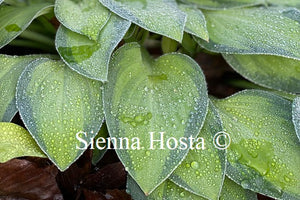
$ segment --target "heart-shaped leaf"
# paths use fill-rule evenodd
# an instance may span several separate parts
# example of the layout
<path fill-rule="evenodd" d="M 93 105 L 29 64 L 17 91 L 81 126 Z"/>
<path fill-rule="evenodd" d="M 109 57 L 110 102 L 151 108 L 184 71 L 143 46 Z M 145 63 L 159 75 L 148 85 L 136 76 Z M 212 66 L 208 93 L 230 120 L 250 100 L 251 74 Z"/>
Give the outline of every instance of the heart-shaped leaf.
<path fill-rule="evenodd" d="M 126 33 L 130 26 L 130 22 L 119 17 L 113 14 L 105 26 L 101 31 L 97 41 L 93 41 L 82 35 L 71 31 L 62 26 L 58 30 L 56 36 L 56 47 L 60 55 L 67 64 L 73 69 L 79 73 L 87 77 L 94 79 L 103 81 L 107 81 L 108 66 L 111 54 Z"/>
<path fill-rule="evenodd" d="M 207 41 L 209 40 L 209 37 L 208 32 L 206 26 L 206 21 L 204 16 L 202 12 L 198 9 L 193 7 L 180 4 L 179 7 L 181 10 L 187 14 L 187 20 L 185 26 L 185 31 L 191 34 L 203 39 Z"/>
<path fill-rule="evenodd" d="M 289 101 L 271 93 L 257 90 L 246 90 L 223 100 L 216 100 L 215 104 L 218 108 L 224 129 L 231 137 L 231 146 L 227 149 L 228 153 L 227 155 L 228 163 L 226 172 L 229 177 L 245 188 L 279 199 L 298 199 L 300 196 L 300 173 L 299 169 L 300 163 L 300 144 L 295 132 L 292 121 L 292 103 Z"/>
<path fill-rule="evenodd" d="M 149 196 L 145 196 L 145 195 L 138 185 L 134 180 L 134 179 L 129 176 L 127 178 L 127 192 L 131 195 L 134 200 L 207 200 L 204 198 L 196 195 L 178 186 L 172 182 L 173 181 L 167 180 L 165 181 L 156 188 Z"/>
<path fill-rule="evenodd" d="M 209 34 L 210 42 L 195 38 L 199 44 L 210 51 L 234 54 L 262 54 L 275 55 L 293 58 L 300 60 L 300 53 L 299 49 L 300 43 L 300 28 L 299 24 L 300 18 L 300 11 L 293 9 L 287 9 L 255 8 L 246 8 L 242 9 L 234 9 L 218 11 L 203 11 L 204 14 L 207 21 L 207 27 Z"/>
<path fill-rule="evenodd" d="M 13 158 L 25 156 L 27 156 L 46 157 L 40 149 L 27 130 L 26 130 L 20 126 L 17 125 L 12 123 L 0 122 L 0 139 L 1 137 L 0 144 L 0 162 L 5 162 Z"/>
<path fill-rule="evenodd" d="M 117 51 L 112 58 L 109 70 L 109 82 L 105 85 L 104 96 L 104 101 L 106 120 L 109 132 L 111 137 L 122 138 L 127 138 L 130 142 L 129 148 L 123 149 L 118 146 L 116 152 L 129 173 L 138 183 L 146 194 L 150 194 L 154 189 L 168 177 L 184 158 L 188 152 L 189 148 L 178 143 L 181 137 L 184 143 L 188 143 L 188 137 L 196 137 L 203 123 L 207 110 L 208 99 L 205 79 L 199 66 L 190 58 L 181 54 L 171 54 L 165 55 L 154 61 L 147 52 L 136 43 L 131 43 L 124 46 Z M 164 136 L 164 142 L 153 141 L 158 140 Z M 138 140 L 140 149 L 138 148 Z"/>
<path fill-rule="evenodd" d="M 99 0 L 56 0 L 55 7 L 55 14 L 58 20 L 66 27 L 67 27 L 73 31 L 87 36 L 93 40 L 97 40 L 99 34 L 101 30 L 107 22 L 110 16 L 110 11 L 100 4 Z"/>
<path fill-rule="evenodd" d="M 221 10 L 230 8 L 234 8 L 247 7 L 262 4 L 262 5 L 265 4 L 265 0 L 217 0 L 219 1 L 213 0 L 200 0 L 202 1 L 196 0 L 180 0 L 183 2 L 187 4 L 191 4 L 196 6 L 199 8 L 201 8 L 211 10 Z"/>
<path fill-rule="evenodd" d="M 92 138 L 94 138 L 96 134 L 99 130 L 104 117 L 103 110 L 101 89 L 102 85 L 101 82 L 95 81 L 84 77 L 73 71 L 69 68 L 61 61 L 54 61 L 47 59 L 40 59 L 31 63 L 22 74 L 19 80 L 17 88 L 17 105 L 21 116 L 26 126 L 33 137 L 41 148 L 52 161 L 57 165 L 60 170 L 65 170 L 82 154 Z"/>
<path fill-rule="evenodd" d="M 113 12 L 121 17 L 130 21 L 145 29 L 168 37 L 180 42 L 182 40 L 184 28 L 186 20 L 186 15 L 178 8 L 175 0 L 170 0 L 166 1 L 162 0 L 141 0 L 143 1 L 135 0 L 128 1 L 126 0 L 99 0 L 101 3 Z"/>
<path fill-rule="evenodd" d="M 7 44 L 15 38 L 25 30 L 29 25 L 32 21 L 34 19 L 39 16 L 49 12 L 52 9 L 53 5 L 49 3 L 45 2 L 39 2 L 37 3 L 33 3 L 29 5 L 19 6 L 21 7 L 10 6 L 3 4 L 0 5 L 0 14 L 1 12 L 0 19 L 0 48 L 1 48 Z"/>
<path fill-rule="evenodd" d="M 245 189 L 240 186 L 233 181 L 226 177 L 224 181 L 220 198 L 220 200 L 257 200 L 257 196 L 256 193 L 253 192 Z"/>
<path fill-rule="evenodd" d="M 300 91 L 300 61 L 292 59 L 277 56 L 265 55 L 239 55 L 237 54 L 233 55 L 227 54 L 223 54 L 223 56 L 228 63 L 239 73 L 246 78 L 258 84 L 269 88 L 274 89 L 282 90 L 290 92 L 299 93 Z"/>
<path fill-rule="evenodd" d="M 191 149 L 185 159 L 177 169 L 173 173 L 169 178 L 178 185 L 195 194 L 214 200 L 218 200 L 221 190 L 224 179 L 225 173 L 225 167 L 226 163 L 225 154 L 225 150 L 218 150 L 214 145 L 213 141 L 216 134 L 222 130 L 221 122 L 217 112 L 211 103 L 209 105 L 208 113 L 205 120 L 204 125 L 199 135 L 205 142 L 205 150 Z"/>
<path fill-rule="evenodd" d="M 298 98 L 295 98 L 293 102 L 292 113 L 292 117 L 296 133 L 300 141 L 300 97 L 296 97 Z"/>
<path fill-rule="evenodd" d="M 17 112 L 15 95 L 16 91 L 16 88 L 18 79 L 22 72 L 28 64 L 39 57 L 40 56 L 20 56 L 18 57 L 16 56 L 0 55 L 0 92 L 1 96 L 0 101 L 0 121 L 5 122 L 9 122 L 14 116 Z"/>

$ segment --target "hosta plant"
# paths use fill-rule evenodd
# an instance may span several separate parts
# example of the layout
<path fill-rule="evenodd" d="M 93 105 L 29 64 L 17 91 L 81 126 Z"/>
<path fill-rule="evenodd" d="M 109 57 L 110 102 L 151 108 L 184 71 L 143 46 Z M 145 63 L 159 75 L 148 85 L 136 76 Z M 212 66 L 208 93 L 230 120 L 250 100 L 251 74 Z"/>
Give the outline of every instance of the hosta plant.
<path fill-rule="evenodd" d="M 226 199 L 257 199 L 256 192 L 275 199 L 300 199 L 300 9 L 299 0 L 280 1 L 276 0 L 110 0 L 0 0 L 0 95 L 0 156 L 0 162 L 4 163 L 14 158 L 28 156 L 49 158 L 60 171 L 66 171 L 88 148 L 93 150 L 93 164 L 99 163 L 107 149 L 114 149 L 127 172 L 127 192 L 134 199 L 196 199 Z M 216 98 L 206 81 L 206 75 L 195 58 L 199 55 L 208 55 L 212 58 L 221 56 L 240 76 L 241 81 L 233 80 L 228 81 L 241 91 L 225 98 Z M 30 55 L 20 55 L 20 51 L 6 54 L 6 47 L 22 49 L 37 49 L 38 53 Z M 18 112 L 24 125 L 10 122 Z"/>

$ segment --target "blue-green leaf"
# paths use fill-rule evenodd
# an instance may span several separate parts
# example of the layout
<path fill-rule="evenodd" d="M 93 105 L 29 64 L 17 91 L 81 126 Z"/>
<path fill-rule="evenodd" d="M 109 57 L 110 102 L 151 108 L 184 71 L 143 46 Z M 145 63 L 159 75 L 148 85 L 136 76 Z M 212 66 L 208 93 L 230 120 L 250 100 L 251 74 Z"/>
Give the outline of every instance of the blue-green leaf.
<path fill-rule="evenodd" d="M 0 121 L 5 122 L 9 122 L 14 116 L 17 112 L 15 95 L 16 91 L 16 88 L 18 79 L 22 72 L 28 64 L 39 57 L 40 56 L 20 56 L 18 57 L 16 56 L 0 55 L 0 92 L 1 96 L 0 101 Z"/>
<path fill-rule="evenodd" d="M 284 6 L 295 7 L 299 9 L 300 8 L 300 4 L 299 0 L 283 0 L 285 1 L 279 0 L 265 0 L 267 4 L 268 3 L 274 5 Z"/>
<path fill-rule="evenodd" d="M 218 132 L 222 131 L 222 127 L 220 119 L 217 112 L 211 103 L 210 104 L 206 118 L 203 127 L 198 137 L 202 137 L 205 144 L 205 149 L 196 150 L 198 149 L 191 149 L 185 159 L 181 164 L 173 173 L 170 178 L 173 182 L 191 192 L 197 195 L 205 197 L 212 200 L 218 200 L 221 190 L 224 179 L 225 173 L 225 167 L 226 163 L 225 154 L 225 150 L 218 150 L 214 145 L 213 141 L 215 136 Z"/>
<path fill-rule="evenodd" d="M 300 199 L 300 173 L 299 169 L 300 163 L 300 144 L 294 130 L 292 119 L 292 103 L 289 101 L 271 93 L 257 90 L 246 90 L 225 99 L 214 101 L 220 115 L 224 129 L 231 137 L 231 146 L 227 149 L 228 153 L 227 155 L 228 163 L 226 171 L 228 176 L 244 188 L 273 197 L 277 199 Z"/>
<path fill-rule="evenodd" d="M 127 0 L 99 0 L 101 3 L 113 12 L 121 17 L 130 21 L 145 29 L 168 37 L 180 42 L 182 40 L 184 28 L 186 20 L 186 15 L 178 8 L 175 0 L 170 0 L 166 1 L 162 0 L 144 0 L 140 1 L 134 0 L 129 1 Z"/>
<path fill-rule="evenodd" d="M 97 41 L 91 40 L 89 38 L 77 33 L 73 32 L 62 26 L 58 29 L 56 37 L 56 47 L 60 55 L 69 67 L 81 74 L 85 76 L 96 80 L 107 81 L 108 68 L 110 57 L 113 51 L 118 44 L 122 39 L 126 33 L 130 26 L 130 22 L 119 17 L 113 14 L 105 26 L 101 31 Z"/>
<path fill-rule="evenodd" d="M 19 80 L 17 88 L 17 105 L 22 119 L 29 131 L 40 147 L 59 169 L 63 171 L 69 167 L 84 151 L 87 146 L 99 130 L 104 118 L 102 100 L 102 86 L 101 82 L 92 80 L 84 77 L 73 71 L 69 68 L 61 61 L 55 61 L 48 59 L 40 59 L 31 63 L 22 74 Z"/>
<path fill-rule="evenodd" d="M 102 6 L 98 0 L 56 0 L 55 7 L 55 14 L 58 20 L 66 27 L 70 29 L 75 32 L 88 36 L 91 40 L 97 40 L 99 34 L 101 30 L 107 22 L 110 16 L 109 10 Z"/>
<path fill-rule="evenodd" d="M 51 11 L 53 6 L 52 4 L 45 2 L 37 2 L 39 3 L 34 3 L 29 5 L 25 5 L 21 7 L 10 6 L 2 4 L 0 6 L 0 14 L 1 12 L 0 19 L 0 48 L 1 48 L 7 44 L 15 38 L 24 31 L 35 18 Z"/>
<path fill-rule="evenodd" d="M 253 82 L 266 87 L 273 89 L 283 90 L 284 91 L 298 93 L 300 92 L 300 61 L 292 59 L 277 56 L 265 55 L 239 55 L 237 54 L 233 55 L 227 54 L 223 54 L 223 56 L 228 63 L 239 73 L 246 78 Z"/>
<path fill-rule="evenodd" d="M 0 122 L 0 139 L 1 137 L 0 144 L 0 162 L 5 162 L 13 158 L 27 156 L 46 157 L 40 149 L 27 130 L 26 130 L 20 126 L 12 123 Z"/>
<path fill-rule="evenodd" d="M 295 98 L 293 102 L 292 113 L 292 117 L 296 133 L 300 141 L 300 97 L 296 97 L 298 98 Z"/>
<path fill-rule="evenodd" d="M 203 11 L 204 14 L 207 21 L 207 27 L 209 34 L 209 43 L 196 37 L 196 41 L 203 47 L 211 51 L 232 54 L 262 54 L 275 55 L 292 58 L 300 60 L 300 53 L 299 49 L 300 43 L 300 28 L 299 24 L 300 20 L 300 11 L 293 9 L 255 8 L 245 8 L 243 9 L 234 9 L 218 11 Z"/>
<path fill-rule="evenodd" d="M 181 138 L 197 136 L 203 123 L 207 110 L 208 98 L 205 80 L 201 70 L 197 63 L 190 58 L 184 55 L 175 53 L 165 55 L 155 60 L 142 48 L 136 43 L 130 43 L 117 50 L 114 54 L 110 63 L 109 74 L 109 81 L 104 88 L 104 103 L 107 126 L 111 137 L 121 138 L 124 137 L 129 139 L 130 143 L 130 148 L 124 149 L 117 148 L 116 152 L 129 173 L 138 183 L 146 194 L 149 194 L 172 173 L 184 158 L 188 152 L 189 148 L 178 149 L 183 146 L 178 144 L 176 149 L 176 142 Z M 151 145 L 151 139 L 156 140 L 160 138 L 162 135 L 164 139 L 163 143 L 153 141 L 153 145 Z M 140 148 L 138 151 L 137 145 L 133 145 L 135 140 L 139 140 Z M 169 144 L 174 150 L 169 149 L 166 143 L 171 138 Z"/>
<path fill-rule="evenodd" d="M 216 0 L 180 0 L 184 3 L 194 5 L 199 8 L 211 10 L 222 10 L 232 8 L 236 8 L 247 7 L 261 4 L 265 4 L 265 0 Z"/>

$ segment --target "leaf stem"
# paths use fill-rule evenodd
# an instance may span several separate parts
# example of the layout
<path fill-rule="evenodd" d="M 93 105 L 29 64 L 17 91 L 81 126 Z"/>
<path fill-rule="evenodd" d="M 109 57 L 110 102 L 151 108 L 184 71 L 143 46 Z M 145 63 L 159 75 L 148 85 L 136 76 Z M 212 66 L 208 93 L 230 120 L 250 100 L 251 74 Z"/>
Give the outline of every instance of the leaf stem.
<path fill-rule="evenodd" d="M 53 48 L 55 46 L 54 44 L 54 40 L 48 37 L 33 31 L 26 30 L 18 37 L 22 38 L 27 39 L 29 40 L 38 42 Z"/>

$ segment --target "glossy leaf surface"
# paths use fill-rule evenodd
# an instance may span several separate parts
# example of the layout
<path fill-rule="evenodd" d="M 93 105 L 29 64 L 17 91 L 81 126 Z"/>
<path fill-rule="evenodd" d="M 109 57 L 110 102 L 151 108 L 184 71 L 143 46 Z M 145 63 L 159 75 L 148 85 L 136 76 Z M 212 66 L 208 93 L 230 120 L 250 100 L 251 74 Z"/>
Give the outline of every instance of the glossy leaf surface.
<path fill-rule="evenodd" d="M 55 61 L 47 59 L 39 59 L 30 64 L 22 74 L 18 83 L 17 90 L 17 105 L 21 116 L 26 126 L 35 140 L 41 148 L 60 170 L 65 170 L 82 154 L 87 146 L 82 140 L 89 144 L 90 140 L 98 133 L 104 117 L 103 111 L 101 90 L 102 86 L 101 82 L 95 81 L 84 77 L 71 70 L 61 61 Z"/>
<path fill-rule="evenodd" d="M 105 86 L 104 95 L 104 101 L 106 120 L 110 136 L 119 138 L 124 137 L 128 138 L 130 142 L 130 148 L 124 149 L 117 148 L 116 152 L 129 173 L 138 183 L 145 193 L 150 194 L 159 184 L 165 180 L 180 163 L 184 158 L 188 152 L 188 148 L 179 149 L 179 138 L 184 137 L 197 136 L 202 125 L 207 111 L 207 106 L 208 100 L 205 80 L 199 66 L 190 58 L 181 54 L 167 54 L 155 60 L 143 49 L 136 43 L 130 43 L 119 49 L 113 56 L 110 64 L 109 81 Z M 139 138 L 140 150 L 136 150 L 138 146 L 133 142 L 135 138 Z M 169 149 L 166 143 L 169 138 L 174 138 L 170 140 L 169 146 L 175 150 Z M 163 137 L 163 142 L 153 142 Z M 132 147 L 136 147 L 135 151 Z"/>

